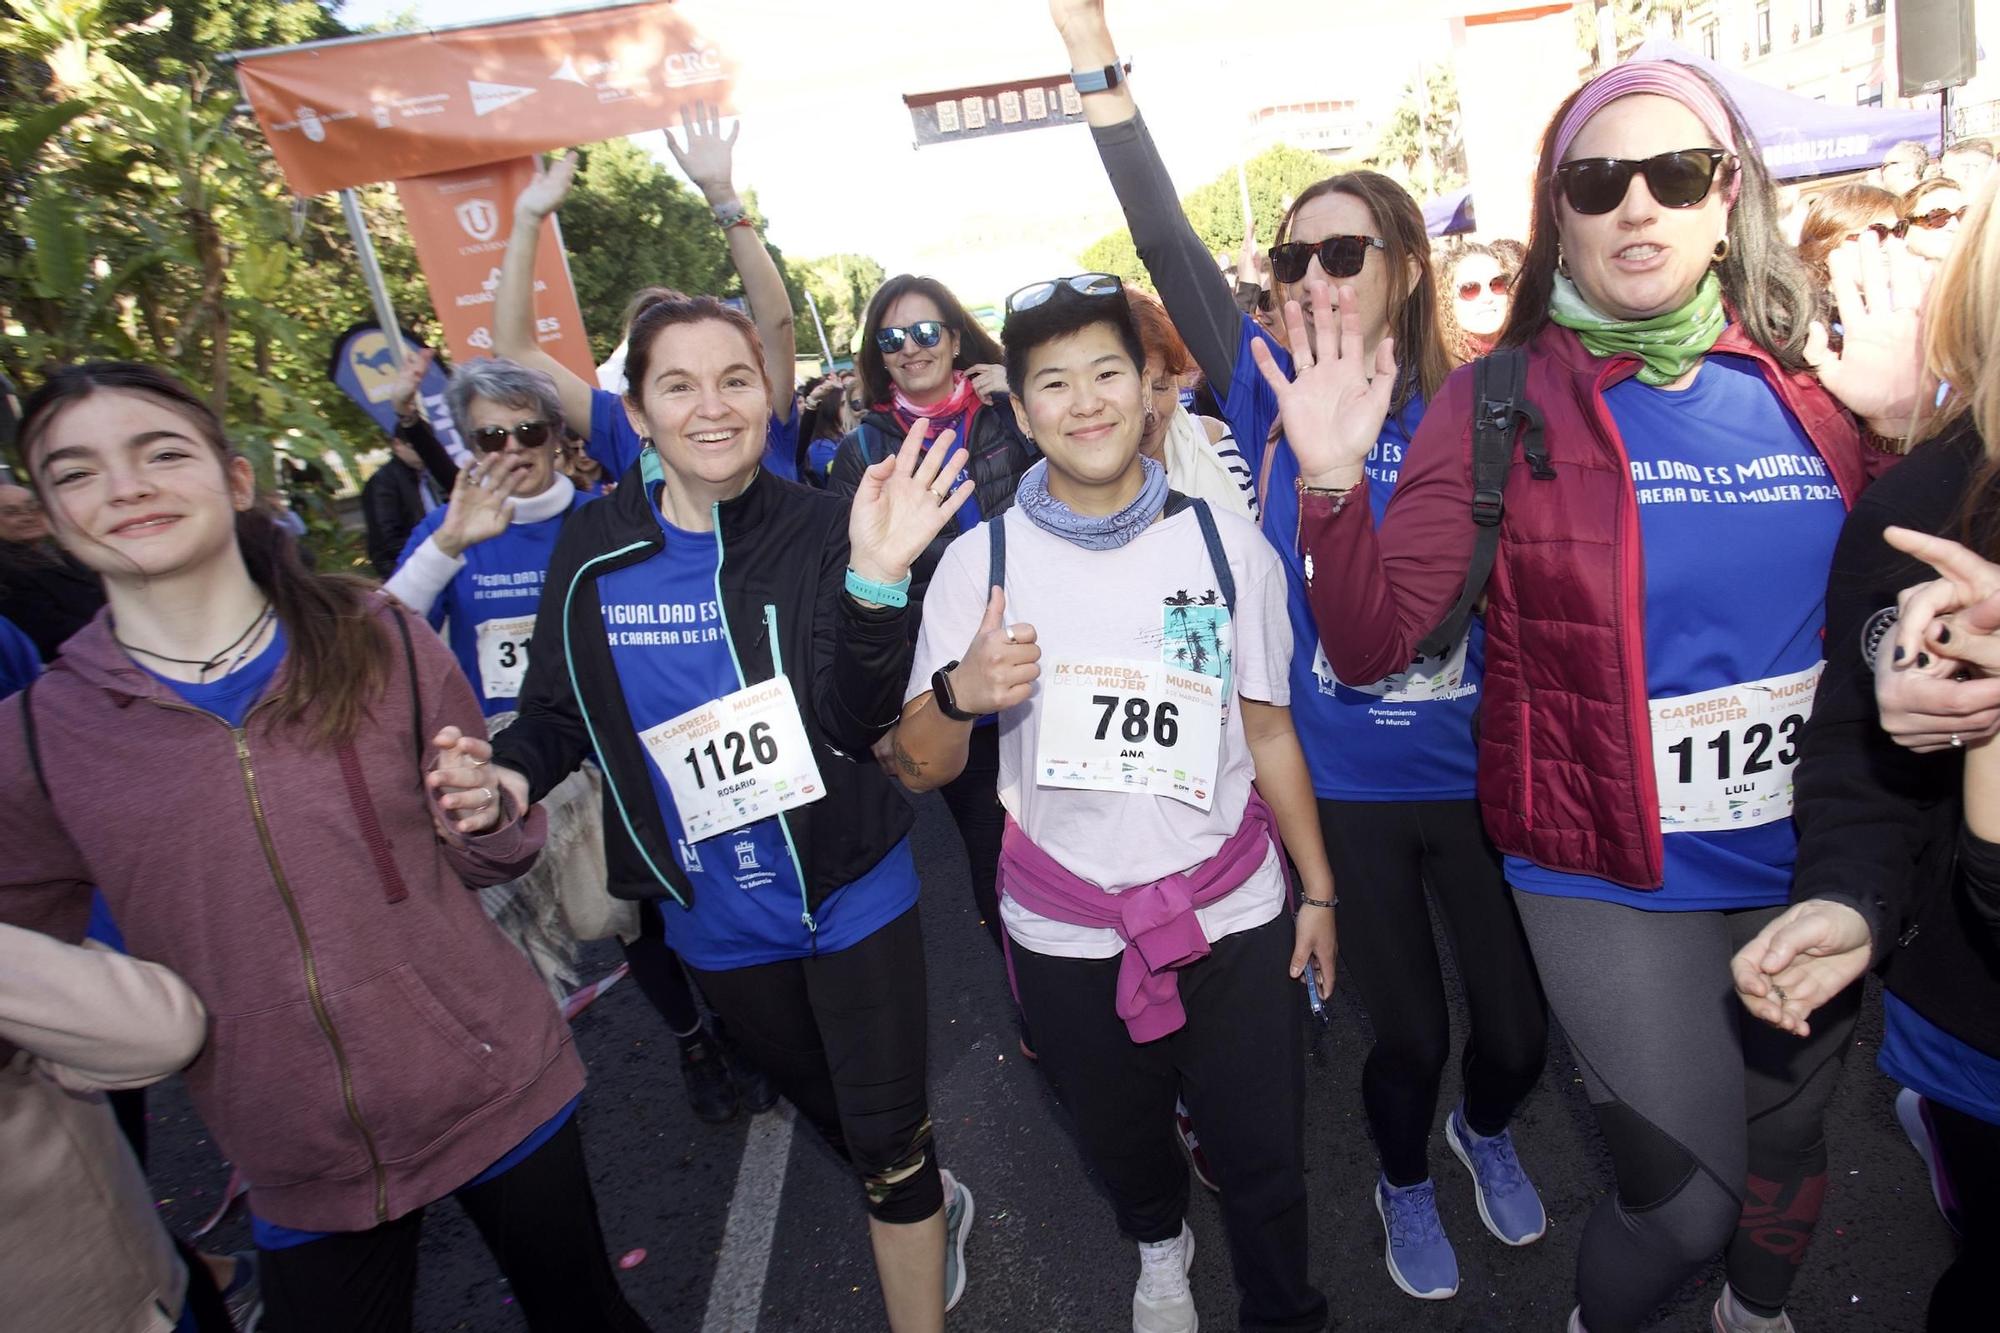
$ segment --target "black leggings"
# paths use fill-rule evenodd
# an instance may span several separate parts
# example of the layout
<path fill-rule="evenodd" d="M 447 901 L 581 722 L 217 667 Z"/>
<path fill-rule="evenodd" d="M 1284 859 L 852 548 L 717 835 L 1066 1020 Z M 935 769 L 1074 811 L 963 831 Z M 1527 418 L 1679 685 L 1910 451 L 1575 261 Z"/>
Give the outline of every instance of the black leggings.
<path fill-rule="evenodd" d="M 969 735 L 967 763 L 957 778 L 941 787 L 941 793 L 966 848 L 975 905 L 983 925 L 997 949 L 1002 946 L 997 890 L 997 869 L 1004 830 L 1005 812 L 997 794 L 999 763 L 998 724 L 975 726 Z"/>
<path fill-rule="evenodd" d="M 679 957 L 666 943 L 664 919 L 657 900 L 646 899 L 638 902 L 641 932 L 639 938 L 621 945 L 632 977 L 675 1035 L 685 1037 L 694 1033 L 701 1024 L 700 1012 L 686 972 Z"/>
<path fill-rule="evenodd" d="M 1375 1036 L 1361 1075 L 1363 1100 L 1386 1179 L 1394 1186 L 1411 1186 L 1429 1178 L 1428 1149 L 1443 1071 L 1450 1054 L 1450 1025 L 1445 990 L 1425 889 L 1439 908 L 1458 969 L 1471 1024 L 1462 1059 L 1465 1117 L 1472 1131 L 1485 1136 L 1502 1132 L 1537 1081 L 1545 1063 L 1547 1030 L 1545 1003 L 1519 919 L 1472 800 L 1408 802 L 1319 801 L 1320 819 L 1340 898 L 1337 913 L 1341 979 L 1358 987 Z"/>
<path fill-rule="evenodd" d="M 554 1137 L 515 1167 L 493 1180 L 459 1190 L 456 1196 L 492 1253 L 533 1333 L 646 1333 L 648 1326 L 624 1299 L 608 1254 L 588 1176 L 578 1127 L 574 1116 Z M 259 1251 L 259 1274 L 268 1333 L 405 1333 L 412 1329 L 420 1233 L 424 1208 L 367 1231 L 337 1234 L 291 1248 Z"/>
<path fill-rule="evenodd" d="M 1929 1113 L 1940 1164 L 1950 1184 L 1961 1235 L 1960 1254 L 1933 1287 L 1926 1326 L 1929 1333 L 1956 1333 L 1991 1326 L 1993 1315 L 1992 1277 L 2000 1258 L 2000 1127 L 1930 1100 Z"/>
<path fill-rule="evenodd" d="M 1598 901 L 1519 893 L 1516 902 L 1552 1008 L 1567 1037 L 1615 1168 L 1617 1195 L 1600 1200 L 1586 1224 L 1577 1263 L 1583 1323 L 1593 1333 L 1628 1333 L 1641 1327 L 1682 1282 L 1725 1249 L 1728 1284 L 1750 1311 L 1771 1314 L 1782 1308 L 1817 1221 L 1827 1182 L 1823 1118 L 1859 1010 L 1861 986 L 1852 987 L 1814 1014 L 1811 1037 L 1801 1040 L 1753 1019 L 1734 996 L 1730 957 L 1783 909 L 1777 907 L 1731 911 L 1651 911 Z"/>
<path fill-rule="evenodd" d="M 1245 1330 L 1318 1330 L 1326 1324 L 1327 1302 L 1310 1281 L 1303 1134 L 1304 1072 L 1299 1046 L 1308 999 L 1287 971 L 1295 934 L 1290 916 L 1282 911 L 1272 922 L 1216 940 L 1209 956 L 1177 972 L 1187 1024 L 1167 1037 L 1136 1043 L 1114 1009 L 1121 958 L 1075 959 L 1044 955 L 1016 946 L 1010 951 L 1021 1003 L 1038 1036 L 1040 1063 L 1076 1125 L 1085 1154 L 1110 1193 L 1121 1232 L 1142 1243 L 1172 1239 L 1180 1233 L 1188 1205 L 1188 1171 L 1172 1125 L 1175 1100 L 1182 1097 L 1194 1118 L 1215 1177 L 1239 1296 L 1239 1327 Z"/>
<path fill-rule="evenodd" d="M 871 1215 L 885 1222 L 914 1223 L 930 1218 L 944 1205 L 927 1104 L 927 1000 L 925 962 L 918 908 L 913 907 L 857 944 L 839 952 L 721 971 L 691 970 L 736 1047 L 746 1052 L 860 1177 Z"/>

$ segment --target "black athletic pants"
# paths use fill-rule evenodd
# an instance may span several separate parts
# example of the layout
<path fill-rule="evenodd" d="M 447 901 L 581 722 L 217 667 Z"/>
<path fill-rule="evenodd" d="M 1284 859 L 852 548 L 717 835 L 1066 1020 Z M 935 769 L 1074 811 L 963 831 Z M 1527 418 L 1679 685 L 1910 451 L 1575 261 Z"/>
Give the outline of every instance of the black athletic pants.
<path fill-rule="evenodd" d="M 1926 1333 L 1965 1333 L 1990 1328 L 1995 1313 L 1991 1282 L 2000 1260 L 2000 1126 L 1968 1115 L 1931 1100 L 1928 1105 L 1938 1153 L 1958 1210 L 1961 1244 L 1958 1256 L 1932 1289 Z"/>
<path fill-rule="evenodd" d="M 690 970 L 737 1048 L 749 1055 L 833 1148 L 851 1163 L 864 1186 L 871 1215 L 889 1223 L 915 1223 L 940 1211 L 943 1196 L 927 1103 L 927 999 L 925 962 L 918 908 L 914 906 L 860 942 L 839 952 L 721 971 Z"/>
<path fill-rule="evenodd" d="M 983 925 L 996 947 L 1002 946 L 997 889 L 997 869 L 1004 831 L 1005 811 L 997 795 L 999 765 L 998 724 L 975 726 L 969 735 L 967 764 L 959 776 L 939 789 L 967 850 L 974 901 Z"/>
<path fill-rule="evenodd" d="M 1177 972 L 1187 1025 L 1160 1040 L 1137 1044 L 1114 1010 L 1120 959 L 1084 960 L 1054 957 L 1015 947 L 1010 951 L 1021 1005 L 1037 1037 L 1040 1065 L 1073 1118 L 1083 1149 L 1110 1193 L 1120 1231 L 1143 1244 L 1179 1235 L 1188 1204 L 1188 1169 L 1173 1126 L 1176 1096 L 1186 1101 L 1216 1180 L 1239 1298 L 1239 1327 L 1244 1330 L 1315 1330 L 1325 1327 L 1328 1304 L 1309 1278 L 1303 1136 L 1304 1073 L 1301 1042 L 1307 997 L 1288 971 L 1295 929 L 1283 911 L 1272 922 L 1216 941 L 1209 956 Z"/>
<path fill-rule="evenodd" d="M 1443 1071 L 1450 1054 L 1449 1012 L 1427 897 L 1438 905 L 1462 985 L 1471 1029 L 1461 1059 L 1466 1123 L 1482 1137 L 1502 1132 L 1541 1074 L 1546 1056 L 1547 1010 L 1521 925 L 1474 801 L 1354 802 L 1320 800 L 1318 810 L 1339 897 L 1337 913 L 1341 983 L 1357 986 L 1375 1036 L 1361 1075 L 1363 1099 L 1385 1178 L 1403 1188 L 1430 1178 L 1428 1151 Z"/>
<path fill-rule="evenodd" d="M 1616 1176 L 1616 1195 L 1600 1200 L 1585 1225 L 1578 1261 L 1578 1291 L 1584 1324 L 1593 1333 L 1633 1333 L 1690 1276 L 1724 1251 L 1729 1286 L 1754 1313 L 1781 1310 L 1817 1222 L 1827 1183 L 1823 1118 L 1858 1014 L 1862 988 L 1853 986 L 1813 1015 L 1811 1036 L 1801 1040 L 1752 1018 L 1734 995 L 1730 958 L 1783 909 L 1777 907 L 1724 911 L 1651 911 L 1619 904 L 1522 892 L 1516 900 L 1550 1004 L 1576 1059 Z"/>
<path fill-rule="evenodd" d="M 461 1189 L 455 1194 L 493 1255 L 533 1333 L 647 1333 L 648 1326 L 624 1298 L 608 1255 L 586 1169 L 579 1128 L 574 1117 L 545 1145 L 495 1180 Z M 425 1209 L 418 1210 L 365 1232 L 341 1233 L 287 1249 L 258 1251 L 266 1333 L 407 1333 L 412 1330 L 419 1240 Z"/>
<path fill-rule="evenodd" d="M 666 943 L 664 921 L 658 901 L 647 899 L 639 901 L 640 937 L 622 945 L 632 978 L 677 1036 L 690 1036 L 701 1024 L 700 1014 L 687 974 L 679 957 Z"/>

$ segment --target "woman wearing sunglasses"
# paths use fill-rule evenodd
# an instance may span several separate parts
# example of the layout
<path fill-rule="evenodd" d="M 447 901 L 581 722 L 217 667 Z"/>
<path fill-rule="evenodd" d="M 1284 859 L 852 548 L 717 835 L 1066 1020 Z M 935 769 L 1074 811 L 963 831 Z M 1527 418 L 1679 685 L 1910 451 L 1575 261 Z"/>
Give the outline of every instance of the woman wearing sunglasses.
<path fill-rule="evenodd" d="M 1490 245 L 1479 242 L 1461 242 L 1448 253 L 1445 267 L 1448 275 L 1444 287 L 1452 295 L 1451 317 L 1464 341 L 1464 353 L 1469 357 L 1483 355 L 1492 349 L 1506 317 L 1513 276 Z"/>
<path fill-rule="evenodd" d="M 1263 528 L 1287 572 L 1294 650 L 1289 677 L 1293 716 L 1312 778 L 1323 836 L 1337 882 L 1367 888 L 1344 895 L 1339 911 L 1343 967 L 1368 1009 L 1375 1040 L 1363 1070 L 1361 1094 L 1382 1166 L 1369 1198 L 1385 1227 L 1384 1262 L 1397 1288 L 1421 1300 L 1449 1298 L 1458 1288 L 1457 1256 L 1440 1220 L 1430 1160 L 1442 1076 L 1451 1054 L 1450 1012 L 1428 904 L 1435 902 L 1454 940 L 1471 942 L 1454 954 L 1471 1015 L 1462 1102 L 1446 1116 L 1446 1144 L 1468 1171 L 1482 1221 L 1503 1244 L 1524 1246 L 1544 1234 L 1545 1212 L 1507 1133 L 1514 1113 L 1541 1075 L 1546 1041 L 1545 1009 L 1518 921 L 1474 804 L 1473 717 L 1481 692 L 1482 630 L 1437 660 L 1405 659 L 1392 680 L 1338 674 L 1317 646 L 1321 634 L 1308 601 L 1308 568 L 1297 546 L 1299 460 L 1278 425 L 1277 400 L 1257 372 L 1250 349 L 1261 346 L 1285 356 L 1238 307 L 1179 207 L 1171 182 L 1124 82 L 1083 97 L 1084 109 L 1138 248 L 1175 324 L 1222 402 L 1223 415 L 1256 473 Z M 1387 505 L 1426 405 L 1450 370 L 1421 212 L 1406 191 L 1377 172 L 1353 172 L 1327 178 L 1304 190 L 1281 220 L 1271 256 L 1280 297 L 1300 293 L 1308 280 L 1344 282 L 1343 327 L 1358 332 L 1393 406 L 1367 451 L 1374 515 Z M 1051 0 L 1076 72 L 1096 72 L 1117 62 L 1099 0 Z"/>
<path fill-rule="evenodd" d="M 1617 1177 L 1584 1227 L 1572 1324 L 1591 1333 L 1628 1333 L 1725 1248 L 1728 1283 L 1712 1313 L 1723 1333 L 1774 1333 L 1791 1327 L 1783 1308 L 1827 1184 L 1821 1119 L 1854 1016 L 1852 1001 L 1832 1007 L 1803 1042 L 1717 1002 L 1729 986 L 1729 957 L 1783 908 L 1796 855 L 1790 785 L 1821 664 L 1828 565 L 1848 504 L 1889 457 L 1870 450 L 1842 400 L 1881 431 L 1915 400 L 1914 375 L 1878 372 L 1890 363 L 1865 306 L 1849 322 L 1845 356 L 1829 359 L 1814 321 L 1812 278 L 1778 233 L 1775 192 L 1740 118 L 1707 78 L 1679 63 L 1635 62 L 1605 72 L 1560 107 L 1544 137 L 1528 254 L 1501 346 L 1526 349 L 1528 399 L 1545 419 L 1540 465 L 1516 457 L 1505 485 L 1496 564 L 1486 590 L 1487 690 L 1478 730 L 1479 788 L 1555 1016 L 1571 1042 Z M 1293 355 L 1309 368 L 1288 384 L 1272 356 L 1259 355 L 1303 464 L 1301 541 L 1319 576 L 1310 586 L 1323 641 L 1343 678 L 1372 679 L 1407 662 L 1410 648 L 1444 618 L 1464 589 L 1475 532 L 1470 376 L 1455 376 L 1428 415 L 1384 521 L 1367 523 L 1372 416 L 1389 404 L 1374 366 L 1343 319 L 1332 337 L 1328 292 L 1313 293 L 1319 309 L 1315 346 L 1295 313 Z"/>
<path fill-rule="evenodd" d="M 1966 193 L 1954 179 L 1940 176 L 1924 180 L 1902 197 L 1900 208 L 1902 232 L 1911 253 L 1933 266 L 1942 264 L 1955 246 L 1967 209 Z"/>
<path fill-rule="evenodd" d="M 490 817 L 479 792 L 496 784 L 520 799 L 541 798 L 593 756 L 604 776 L 603 812 L 613 895 L 657 902 L 667 937 L 732 1035 L 852 1169 L 863 1193 L 889 1327 L 899 1333 L 935 1333 L 964 1288 L 963 1247 L 973 1222 L 971 1192 L 939 1171 L 927 1100 L 924 962 L 908 801 L 867 754 L 894 722 L 912 651 L 906 620 L 910 563 L 967 499 L 970 483 L 953 484 L 965 457 L 948 439 L 924 455 L 920 429 L 866 473 L 851 504 L 769 475 L 765 457 L 768 385 L 753 324 L 711 297 L 657 302 L 633 323 L 627 361 L 627 407 L 653 443 L 634 477 L 571 518 L 557 543 L 536 620 L 519 720 L 495 738 L 488 764 L 455 765 L 441 779 L 474 828 Z"/>
<path fill-rule="evenodd" d="M 948 431 L 968 451 L 971 491 L 954 519 L 913 562 L 910 629 L 914 635 L 931 574 L 953 536 L 1011 507 L 1020 478 L 1039 455 L 1019 428 L 1007 403 L 1004 383 L 994 385 L 986 370 L 1004 360 L 1000 347 L 970 316 L 954 294 L 934 278 L 905 274 L 890 278 L 875 293 L 864 316 L 854 395 L 867 409 L 834 455 L 829 485 L 834 494 L 854 495 L 869 466 L 890 455 L 916 423 L 925 422 L 927 450 Z M 975 907 L 996 948 L 1002 940 L 994 884 L 1004 815 L 997 798 L 998 748 L 993 728 L 984 726 L 976 737 L 965 771 L 941 791 L 967 849 Z M 1022 1052 L 1032 1055 L 1031 1041 L 1022 1033 Z"/>

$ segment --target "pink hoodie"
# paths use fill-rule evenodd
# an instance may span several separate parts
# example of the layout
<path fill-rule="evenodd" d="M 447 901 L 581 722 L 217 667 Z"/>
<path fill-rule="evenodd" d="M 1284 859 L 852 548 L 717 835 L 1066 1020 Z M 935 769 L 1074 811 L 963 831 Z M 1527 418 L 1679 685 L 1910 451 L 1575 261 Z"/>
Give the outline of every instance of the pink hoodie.
<path fill-rule="evenodd" d="M 353 744 L 332 753 L 276 726 L 261 703 L 240 730 L 187 704 L 117 647 L 101 612 L 32 689 L 33 724 L 46 791 L 31 764 L 19 694 L 0 706 L 0 919 L 75 941 L 84 931 L 91 884 L 101 887 L 134 955 L 169 966 L 197 990 L 212 1019 L 206 1047 L 185 1075 L 193 1100 L 219 1146 L 248 1180 L 251 1208 L 262 1219 L 303 1230 L 364 1230 L 440 1198 L 503 1156 L 580 1092 L 584 1075 L 565 1024 L 530 965 L 485 917 L 471 888 L 512 879 L 535 860 L 546 830 L 539 807 L 480 838 L 441 837 L 422 783 L 417 744 L 448 724 L 484 736 L 480 707 L 450 653 L 427 626 L 384 602 L 377 611 L 395 663 L 387 687 Z M 415 657 L 415 691 L 392 616 L 404 615 Z"/>

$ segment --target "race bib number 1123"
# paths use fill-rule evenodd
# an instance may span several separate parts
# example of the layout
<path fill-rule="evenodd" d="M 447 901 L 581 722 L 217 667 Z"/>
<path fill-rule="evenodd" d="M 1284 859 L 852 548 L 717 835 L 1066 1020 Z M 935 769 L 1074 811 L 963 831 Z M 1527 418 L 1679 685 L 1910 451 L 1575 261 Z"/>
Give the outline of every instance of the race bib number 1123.
<path fill-rule="evenodd" d="M 1709 832 L 1760 826 L 1791 816 L 1799 736 L 1811 711 L 1823 662 L 1801 672 L 1723 687 L 1717 690 L 1650 701 L 1653 752 L 1662 832 Z"/>

